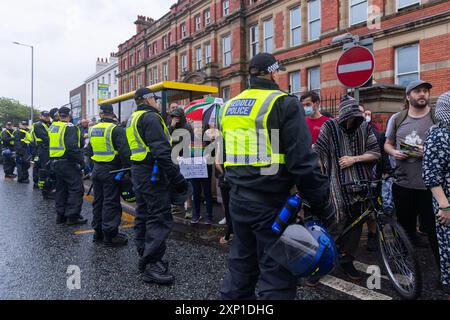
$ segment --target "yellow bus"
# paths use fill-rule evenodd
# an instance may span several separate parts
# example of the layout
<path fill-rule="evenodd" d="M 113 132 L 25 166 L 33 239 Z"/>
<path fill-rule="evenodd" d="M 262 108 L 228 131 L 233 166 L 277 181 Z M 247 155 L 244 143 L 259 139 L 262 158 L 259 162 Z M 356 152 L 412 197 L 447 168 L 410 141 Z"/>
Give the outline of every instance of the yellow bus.
<path fill-rule="evenodd" d="M 213 86 L 200 85 L 180 82 L 166 81 L 147 87 L 152 90 L 157 96 L 161 98 L 163 119 L 167 119 L 167 114 L 168 108 L 171 103 L 175 102 L 181 105 L 186 105 L 196 99 L 200 99 L 206 96 L 210 96 L 218 93 L 218 88 Z M 126 121 L 137 108 L 134 98 L 135 91 L 110 99 L 101 101 L 100 100 L 99 105 L 108 104 L 112 104 L 120 122 Z"/>

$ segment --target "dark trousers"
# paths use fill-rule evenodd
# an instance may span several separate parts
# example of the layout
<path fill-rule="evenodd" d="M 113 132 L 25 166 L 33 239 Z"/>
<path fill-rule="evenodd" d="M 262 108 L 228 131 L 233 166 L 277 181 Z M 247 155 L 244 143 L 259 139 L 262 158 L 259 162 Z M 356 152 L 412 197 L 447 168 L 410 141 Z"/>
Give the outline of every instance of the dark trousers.
<path fill-rule="evenodd" d="M 14 158 L 10 157 L 12 158 L 3 158 L 3 164 L 4 174 L 6 175 L 10 175 L 14 174 L 14 170 L 16 166 L 16 162 L 15 162 Z"/>
<path fill-rule="evenodd" d="M 77 219 L 81 214 L 82 205 L 83 201 L 84 189 L 80 171 L 77 165 L 67 160 L 58 160 L 54 162 L 54 170 L 56 178 L 56 186 L 55 203 L 57 216 L 66 217 L 70 219 Z"/>
<path fill-rule="evenodd" d="M 232 218 L 231 217 L 229 208 L 230 204 L 230 187 L 228 184 L 219 182 L 219 185 L 221 193 L 225 216 L 227 223 L 227 230 L 225 236 L 225 240 L 229 240 L 231 235 L 233 232 Z"/>
<path fill-rule="evenodd" d="M 118 233 L 119 226 L 121 222 L 122 208 L 120 201 L 120 184 L 114 179 L 114 175 L 109 173 L 109 171 L 120 169 L 121 168 L 112 168 L 99 163 L 95 163 L 92 177 L 94 194 L 93 209 L 93 217 L 92 226 L 95 231 L 102 233 L 108 238 L 115 237 Z"/>
<path fill-rule="evenodd" d="M 37 152 L 36 154 L 39 159 L 38 161 L 34 163 L 33 168 L 33 180 L 35 184 L 37 184 L 39 179 L 39 170 L 47 168 L 46 167 L 47 162 L 48 164 L 49 158 L 49 150 L 50 149 L 39 146 L 37 148 Z"/>
<path fill-rule="evenodd" d="M 30 169 L 31 163 L 30 165 L 30 161 L 28 161 L 24 158 L 27 158 L 27 156 L 23 157 L 19 157 L 18 155 L 16 164 L 17 168 L 17 181 L 21 182 L 22 181 L 27 181 L 30 176 L 29 172 L 28 174 L 28 169 Z"/>
<path fill-rule="evenodd" d="M 244 299 L 271 299 L 275 300 L 288 299 L 294 299 L 296 295 L 296 288 L 297 278 L 266 254 L 266 249 L 279 238 L 271 229 L 273 223 L 284 203 L 278 203 L 268 204 L 239 194 L 232 190 L 230 200 L 230 212 L 234 230 L 234 239 L 232 243 L 229 259 L 229 270 L 225 277 L 220 290 L 223 299 L 239 300 Z M 258 286 L 258 297 L 254 289 Z"/>
<path fill-rule="evenodd" d="M 356 256 L 358 250 L 363 228 L 363 224 L 360 225 L 350 230 L 348 234 L 341 238 L 338 243 L 339 251 L 343 256 L 341 260 L 341 263 L 351 262 L 355 260 Z M 332 231 L 333 235 L 336 233 L 339 233 L 352 224 L 358 216 L 359 217 L 363 212 L 361 208 L 364 208 L 363 203 L 358 202 L 350 206 L 349 213 L 346 218 L 344 222 L 337 227 L 336 231 Z"/>
<path fill-rule="evenodd" d="M 201 211 L 201 200 L 202 190 L 205 197 L 206 205 L 206 211 L 207 209 L 206 216 L 212 219 L 213 211 L 212 197 L 211 188 L 211 178 L 209 177 L 205 179 L 191 179 L 190 181 L 192 185 L 193 189 L 193 199 L 194 209 L 193 218 L 197 218 L 200 217 Z"/>
<path fill-rule="evenodd" d="M 166 249 L 166 241 L 173 227 L 173 218 L 172 218 L 167 177 L 162 173 L 160 173 L 160 181 L 153 183 L 151 181 L 152 167 L 149 165 L 132 165 L 132 178 L 136 196 L 136 203 L 135 236 L 135 241 L 139 255 L 148 263 L 160 261 L 164 256 Z"/>
<path fill-rule="evenodd" d="M 439 264 L 439 252 L 436 231 L 436 224 L 432 201 L 432 194 L 430 190 L 421 190 L 405 188 L 393 183 L 393 198 L 396 210 L 398 221 L 405 230 L 410 238 L 410 239 L 415 240 L 417 236 L 417 219 L 420 214 L 421 218 L 421 222 L 428 236 L 429 242 L 437 263 Z"/>

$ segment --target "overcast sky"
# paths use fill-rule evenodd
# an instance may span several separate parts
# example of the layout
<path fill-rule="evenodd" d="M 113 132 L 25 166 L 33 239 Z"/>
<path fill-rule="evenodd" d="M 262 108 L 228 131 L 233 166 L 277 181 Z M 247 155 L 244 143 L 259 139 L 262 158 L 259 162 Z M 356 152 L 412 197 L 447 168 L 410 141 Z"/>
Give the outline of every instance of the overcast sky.
<path fill-rule="evenodd" d="M 27 105 L 31 105 L 31 49 L 11 44 L 15 41 L 35 46 L 35 71 L 34 106 L 42 110 L 61 106 L 69 102 L 69 92 L 83 83 L 85 79 L 95 72 L 95 64 L 98 57 L 108 58 L 111 52 L 117 52 L 119 44 L 124 42 L 136 33 L 134 22 L 138 15 L 150 16 L 156 20 L 168 12 L 170 7 L 177 0 L 25 0 L 0 0 L 0 97 L 14 98 Z"/>

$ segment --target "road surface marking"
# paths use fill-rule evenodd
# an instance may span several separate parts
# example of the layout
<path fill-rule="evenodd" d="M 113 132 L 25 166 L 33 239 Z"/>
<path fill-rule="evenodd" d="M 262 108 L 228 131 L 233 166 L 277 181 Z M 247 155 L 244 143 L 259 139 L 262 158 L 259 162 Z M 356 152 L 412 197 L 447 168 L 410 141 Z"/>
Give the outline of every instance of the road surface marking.
<path fill-rule="evenodd" d="M 78 230 L 73 233 L 76 235 L 91 234 L 95 232 L 93 229 L 88 229 L 90 230 Z M 134 224 L 127 224 L 119 227 L 119 229 L 129 229 L 134 227 Z"/>
<path fill-rule="evenodd" d="M 362 272 L 368 274 L 372 274 L 368 272 L 369 265 L 363 263 L 358 261 L 354 261 L 354 265 L 356 269 Z M 382 278 L 389 281 L 389 278 L 386 276 L 385 275 L 381 275 L 381 279 Z M 376 265 L 377 266 L 379 267 L 380 266 Z M 381 266 L 380 269 L 381 271 Z"/>
<path fill-rule="evenodd" d="M 392 300 L 392 297 L 368 289 L 332 276 L 328 275 L 320 280 L 320 283 L 339 291 L 357 298 L 363 300 Z"/>

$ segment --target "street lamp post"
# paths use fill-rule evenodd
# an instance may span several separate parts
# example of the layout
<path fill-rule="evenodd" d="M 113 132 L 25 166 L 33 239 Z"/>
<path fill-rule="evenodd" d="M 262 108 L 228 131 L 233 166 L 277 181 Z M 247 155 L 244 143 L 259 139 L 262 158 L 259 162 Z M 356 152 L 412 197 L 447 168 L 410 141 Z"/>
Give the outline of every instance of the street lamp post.
<path fill-rule="evenodd" d="M 18 42 L 13 42 L 13 44 L 14 44 L 31 48 L 31 113 L 30 115 L 31 125 L 33 124 L 34 110 L 34 46 L 20 43 Z"/>

